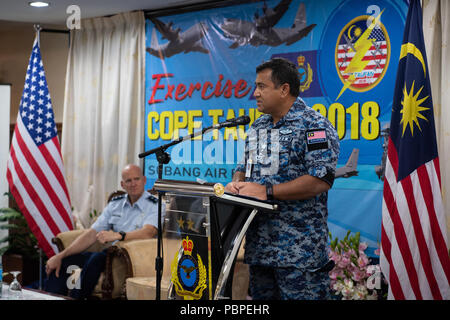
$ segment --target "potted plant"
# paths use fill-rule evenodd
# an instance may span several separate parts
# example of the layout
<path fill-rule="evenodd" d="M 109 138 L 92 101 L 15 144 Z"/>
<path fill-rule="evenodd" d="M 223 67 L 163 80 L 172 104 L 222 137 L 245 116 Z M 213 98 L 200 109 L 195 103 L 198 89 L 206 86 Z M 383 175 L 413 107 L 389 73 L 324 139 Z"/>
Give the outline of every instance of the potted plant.
<path fill-rule="evenodd" d="M 0 240 L 0 245 L 4 245 L 0 249 L 0 254 L 3 258 L 3 267 L 4 271 L 21 271 L 21 284 L 26 285 L 34 281 L 39 274 L 39 253 L 37 240 L 31 231 L 23 214 L 18 210 L 14 208 L 15 204 L 8 208 L 0 208 L 0 229 L 8 230 L 8 235 Z M 4 194 L 12 198 L 9 192 Z M 4 280 L 8 283 L 8 278 Z"/>

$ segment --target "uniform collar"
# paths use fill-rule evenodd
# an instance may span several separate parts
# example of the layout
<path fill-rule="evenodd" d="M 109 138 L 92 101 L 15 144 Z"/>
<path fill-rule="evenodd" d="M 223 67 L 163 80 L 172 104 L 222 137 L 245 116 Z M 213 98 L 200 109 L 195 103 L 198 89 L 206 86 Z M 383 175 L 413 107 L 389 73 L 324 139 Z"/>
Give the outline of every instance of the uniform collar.
<path fill-rule="evenodd" d="M 300 120 L 302 117 L 303 112 L 306 107 L 306 105 L 304 101 L 299 97 L 294 101 L 294 102 L 287 114 L 282 117 L 274 126 L 274 127 L 278 127 L 282 125 L 287 121 L 291 121 Z M 261 120 L 260 121 L 265 124 L 272 125 L 273 125 L 273 119 L 271 115 L 269 114 L 265 114 L 259 118 L 261 118 Z"/>
<path fill-rule="evenodd" d="M 291 107 L 288 112 L 280 121 L 284 120 L 285 121 L 290 121 L 299 120 L 302 116 L 303 112 L 306 107 L 306 105 L 304 101 L 299 97 L 298 97 Z"/>
<path fill-rule="evenodd" d="M 140 197 L 133 205 L 133 206 L 137 206 L 140 210 L 143 210 L 144 208 L 145 199 L 149 197 L 151 195 L 145 189 L 143 193 Z M 126 200 L 123 205 L 125 208 L 125 206 L 129 206 L 132 207 L 132 206 L 127 195 L 125 199 L 127 199 Z"/>

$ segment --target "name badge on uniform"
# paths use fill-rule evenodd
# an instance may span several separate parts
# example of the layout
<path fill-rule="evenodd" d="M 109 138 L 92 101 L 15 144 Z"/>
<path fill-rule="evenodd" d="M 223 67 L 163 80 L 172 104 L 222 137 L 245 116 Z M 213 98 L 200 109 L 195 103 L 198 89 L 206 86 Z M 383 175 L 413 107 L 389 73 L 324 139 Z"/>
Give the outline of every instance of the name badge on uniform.
<path fill-rule="evenodd" d="M 309 151 L 324 149 L 328 149 L 328 141 L 326 131 L 325 129 L 316 129 L 312 130 L 308 130 L 306 133 L 306 140 L 308 152 Z"/>
<path fill-rule="evenodd" d="M 253 166 L 252 159 L 249 159 L 246 164 L 246 169 L 245 176 L 246 178 L 250 178 L 252 173 L 252 168 Z"/>

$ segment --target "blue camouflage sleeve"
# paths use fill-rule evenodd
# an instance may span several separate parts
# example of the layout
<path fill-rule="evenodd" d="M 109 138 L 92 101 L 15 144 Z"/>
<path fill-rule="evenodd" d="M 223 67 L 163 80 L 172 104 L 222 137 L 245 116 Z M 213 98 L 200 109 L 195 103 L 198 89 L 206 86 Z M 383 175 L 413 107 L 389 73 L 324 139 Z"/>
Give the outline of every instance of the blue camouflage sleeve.
<path fill-rule="evenodd" d="M 235 171 L 244 172 L 244 174 L 246 170 L 245 167 L 247 161 L 248 155 L 248 145 L 249 137 L 248 132 L 249 134 L 250 130 L 247 132 L 247 136 L 245 142 L 245 146 L 244 153 L 242 157 L 239 161 L 235 169 Z"/>
<path fill-rule="evenodd" d="M 319 123 L 315 128 L 311 128 L 305 132 L 304 142 L 305 157 L 304 155 L 306 169 L 309 175 L 319 178 L 327 183 L 331 186 L 333 185 L 337 162 L 339 155 L 339 140 L 336 131 L 332 125 L 325 122 L 322 126 Z"/>

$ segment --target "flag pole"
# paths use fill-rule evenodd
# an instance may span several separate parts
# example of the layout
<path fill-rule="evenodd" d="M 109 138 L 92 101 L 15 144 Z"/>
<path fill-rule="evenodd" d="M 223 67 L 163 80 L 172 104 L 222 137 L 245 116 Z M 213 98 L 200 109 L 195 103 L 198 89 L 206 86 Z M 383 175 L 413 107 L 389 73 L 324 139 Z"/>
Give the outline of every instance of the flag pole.
<path fill-rule="evenodd" d="M 39 290 L 42 290 L 42 284 L 43 280 L 42 275 L 43 266 L 42 252 L 43 252 L 42 248 L 39 247 Z"/>
<path fill-rule="evenodd" d="M 39 247 L 39 290 L 42 290 L 42 281 L 43 283 L 42 272 L 43 264 L 42 253 L 43 251 L 41 247 Z M 42 27 L 38 24 L 34 24 L 34 28 L 36 32 L 36 36 L 38 45 L 40 48 L 40 32 L 42 29 Z"/>

